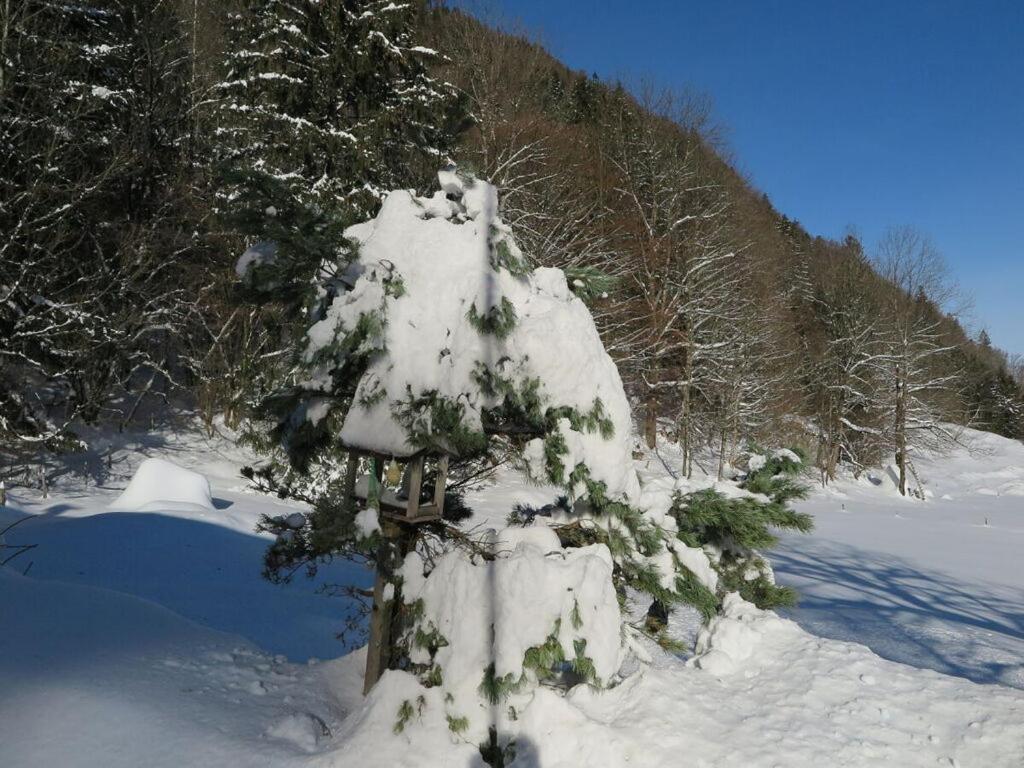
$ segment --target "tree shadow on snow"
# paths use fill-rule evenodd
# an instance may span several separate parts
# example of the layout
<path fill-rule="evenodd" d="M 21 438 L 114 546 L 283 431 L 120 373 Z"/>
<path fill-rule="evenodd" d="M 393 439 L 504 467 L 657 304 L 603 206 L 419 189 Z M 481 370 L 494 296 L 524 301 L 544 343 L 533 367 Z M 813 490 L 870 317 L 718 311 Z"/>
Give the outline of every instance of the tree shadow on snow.
<path fill-rule="evenodd" d="M 156 513 L 119 512 L 83 517 L 39 516 L 18 525 L 7 536 L 8 544 L 33 543 L 31 577 L 100 587 L 146 599 L 204 626 L 241 636 L 267 652 L 286 655 L 292 661 L 341 656 L 363 641 L 359 636 L 340 643 L 336 635 L 345 628 L 346 618 L 360 616 L 357 605 L 349 598 L 327 596 L 319 590 L 327 585 L 348 584 L 366 588 L 372 583 L 372 573 L 361 565 L 340 561 L 325 565 L 314 580 L 299 572 L 290 585 L 274 585 L 262 578 L 263 557 L 269 539 L 198 520 L 184 519 Z M 0 518 L 22 517 L 13 509 L 4 511 Z"/>
<path fill-rule="evenodd" d="M 965 583 L 938 572 L 924 570 L 901 558 L 862 550 L 837 543 L 817 541 L 809 546 L 803 541 L 799 551 L 782 549 L 769 554 L 780 583 L 796 587 L 801 593 L 799 606 L 784 613 L 812 633 L 834 639 L 864 644 L 883 658 L 976 681 L 1024 687 L 1024 591 L 1002 586 Z"/>

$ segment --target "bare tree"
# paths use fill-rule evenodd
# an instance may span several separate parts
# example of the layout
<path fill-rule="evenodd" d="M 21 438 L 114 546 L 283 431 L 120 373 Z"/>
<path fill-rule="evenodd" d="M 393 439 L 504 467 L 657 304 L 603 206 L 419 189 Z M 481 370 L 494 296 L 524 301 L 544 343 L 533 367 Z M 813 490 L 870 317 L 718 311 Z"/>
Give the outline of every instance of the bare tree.
<path fill-rule="evenodd" d="M 949 306 L 957 297 L 956 287 L 949 278 L 945 262 L 930 240 L 908 226 L 888 231 L 881 241 L 875 261 L 876 268 L 890 285 L 883 335 L 889 373 L 890 397 L 888 402 L 889 432 L 899 476 L 899 491 L 905 496 L 908 491 L 908 472 L 914 472 L 909 452 L 926 447 L 940 447 L 958 439 L 958 432 L 947 425 L 943 400 L 955 396 L 960 380 L 959 372 L 949 365 L 948 354 L 956 346 L 945 341 L 943 308 Z"/>
<path fill-rule="evenodd" d="M 728 348 L 722 330 L 735 320 L 735 297 L 742 279 L 736 252 L 728 237 L 726 213 L 729 205 L 724 189 L 701 168 L 705 150 L 699 132 L 706 116 L 706 104 L 671 93 L 647 91 L 638 106 L 623 94 L 609 106 L 604 132 L 606 158 L 613 172 L 614 207 L 620 212 L 620 248 L 630 261 L 628 321 L 618 345 L 621 361 L 636 374 L 644 407 L 643 435 L 648 447 L 655 447 L 658 417 L 666 401 L 679 403 L 679 438 L 684 450 L 682 473 L 692 472 L 694 396 L 698 377 L 706 360 Z"/>
<path fill-rule="evenodd" d="M 472 19 L 451 17 L 439 32 L 438 44 L 451 62 L 458 62 L 444 70 L 468 97 L 474 124 L 459 150 L 458 160 L 499 188 L 502 219 L 512 226 L 523 250 L 536 264 L 563 268 L 573 285 L 589 275 L 601 275 L 606 285 L 625 274 L 626 266 L 612 246 L 607 206 L 601 196 L 600 184 L 594 182 L 593 137 L 579 126 L 562 119 L 552 95 L 562 88 L 562 74 L 554 69 L 545 51 L 521 36 L 505 35 L 496 38 L 492 31 Z M 608 325 L 610 303 L 600 301 L 592 307 L 601 328 Z"/>
<path fill-rule="evenodd" d="M 818 463 L 824 484 L 833 479 L 840 462 L 851 464 L 856 472 L 880 459 L 884 441 L 885 386 L 890 359 L 883 337 L 884 322 L 880 320 L 877 279 L 864 259 L 859 243 L 851 237 L 841 249 L 831 249 L 821 255 L 826 263 L 822 280 L 811 296 L 811 306 L 822 334 L 821 347 L 811 368 L 812 396 L 818 432 Z"/>

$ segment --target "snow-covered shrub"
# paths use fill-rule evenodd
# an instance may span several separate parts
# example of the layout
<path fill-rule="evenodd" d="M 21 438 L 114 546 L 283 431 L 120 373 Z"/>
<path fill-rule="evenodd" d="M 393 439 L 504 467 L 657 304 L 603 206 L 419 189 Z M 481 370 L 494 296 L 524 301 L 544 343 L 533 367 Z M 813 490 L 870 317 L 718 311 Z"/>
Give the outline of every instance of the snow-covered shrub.
<path fill-rule="evenodd" d="M 377 526 L 366 526 L 364 511 L 346 503 L 312 513 L 298 530 L 283 521 L 265 521 L 279 536 L 267 566 L 286 568 L 309 556 L 358 555 L 391 577 L 384 594 L 393 613 L 391 667 L 416 678 L 422 690 L 441 689 L 442 697 L 424 694 L 403 701 L 395 715 L 399 731 L 430 701 L 442 701 L 450 729 L 477 744 L 486 739 L 495 717 L 513 721 L 538 682 L 605 685 L 615 680 L 629 628 L 624 626 L 619 604 L 631 589 L 669 605 L 685 600 L 713 613 L 717 578 L 704 551 L 681 540 L 667 498 L 654 502 L 643 494 L 632 460 L 632 414 L 616 368 L 604 349 L 590 313 L 558 269 L 532 268 L 499 216 L 497 194 L 491 184 L 442 171 L 442 190 L 427 198 L 400 189 L 389 194 L 376 218 L 345 230 L 349 245 L 336 263 L 322 267 L 299 364 L 300 383 L 277 399 L 282 416 L 277 434 L 299 468 L 315 467 L 316 457 L 340 444 L 401 458 L 426 448 L 467 462 L 486 453 L 499 433 L 529 478 L 561 487 L 566 501 L 549 512 L 485 535 L 462 531 L 448 519 L 418 526 L 382 547 Z"/>
<path fill-rule="evenodd" d="M 747 461 L 748 474 L 739 484 L 739 491 L 729 494 L 710 488 L 674 496 L 672 512 L 679 526 L 679 538 L 691 547 L 700 547 L 708 554 L 719 577 L 718 594 L 723 597 L 734 592 L 761 609 L 792 605 L 797 597 L 793 589 L 776 585 L 771 567 L 759 551 L 771 548 L 778 541 L 770 529 L 784 529 L 808 532 L 813 525 L 812 516 L 792 510 L 787 503 L 805 497 L 807 490 L 797 477 L 804 464 L 801 454 L 788 449 L 780 449 L 769 455 L 753 452 Z"/>

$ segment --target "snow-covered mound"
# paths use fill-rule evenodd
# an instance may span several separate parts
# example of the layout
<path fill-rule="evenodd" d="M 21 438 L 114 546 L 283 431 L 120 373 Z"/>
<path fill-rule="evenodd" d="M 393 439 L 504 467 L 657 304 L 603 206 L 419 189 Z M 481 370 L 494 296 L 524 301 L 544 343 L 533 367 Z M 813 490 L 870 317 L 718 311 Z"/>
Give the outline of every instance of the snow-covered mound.
<path fill-rule="evenodd" d="M 441 685 L 432 688 L 448 718 L 465 718 L 459 734 L 475 744 L 485 740 L 493 719 L 492 706 L 480 698 L 481 672 L 493 664 L 493 678 L 514 680 L 526 695 L 512 695 L 501 702 L 502 723 L 510 711 L 517 715 L 530 706 L 530 694 L 537 672 L 528 662 L 531 653 L 549 653 L 578 664 L 584 655 L 594 683 L 607 684 L 619 670 L 623 659 L 620 606 L 612 581 L 612 558 L 605 544 L 563 550 L 555 533 L 544 524 L 529 527 L 505 529 L 498 534 L 496 559 L 473 561 L 457 550 L 443 554 L 425 578 L 423 562 L 417 554 L 410 552 L 402 569 L 404 602 L 421 605 L 423 631 L 444 637 L 444 644 L 432 654 L 425 645 L 415 645 L 410 659 L 414 665 L 435 665 Z M 395 711 L 382 715 L 390 721 Z"/>
<path fill-rule="evenodd" d="M 110 509 L 132 511 L 180 510 L 185 511 L 213 511 L 214 507 L 209 482 L 204 475 L 184 468 L 168 460 L 157 458 L 148 458 L 139 466 L 127 487 L 111 505 Z"/>

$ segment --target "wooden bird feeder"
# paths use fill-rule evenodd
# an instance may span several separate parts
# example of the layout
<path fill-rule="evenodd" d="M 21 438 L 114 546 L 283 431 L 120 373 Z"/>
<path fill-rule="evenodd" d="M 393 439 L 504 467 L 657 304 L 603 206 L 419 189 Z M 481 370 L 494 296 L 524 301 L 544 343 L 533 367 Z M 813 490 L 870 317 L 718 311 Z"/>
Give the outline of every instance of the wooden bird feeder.
<path fill-rule="evenodd" d="M 440 520 L 443 515 L 449 457 L 445 454 L 429 454 L 421 452 L 408 457 L 390 459 L 403 466 L 401 486 L 396 489 L 387 488 L 381 482 L 387 457 L 375 454 L 362 454 L 371 456 L 372 473 L 355 479 L 351 486 L 350 496 L 358 502 L 369 504 L 374 494 L 382 518 L 405 524 L 418 524 Z M 432 496 L 424 500 L 423 491 L 423 479 L 429 461 L 436 463 L 436 476 Z M 354 474 L 354 468 L 350 466 L 350 472 Z"/>

